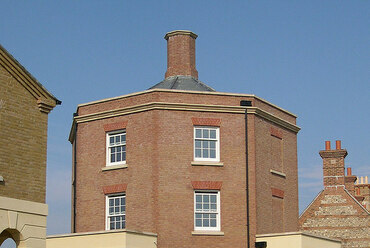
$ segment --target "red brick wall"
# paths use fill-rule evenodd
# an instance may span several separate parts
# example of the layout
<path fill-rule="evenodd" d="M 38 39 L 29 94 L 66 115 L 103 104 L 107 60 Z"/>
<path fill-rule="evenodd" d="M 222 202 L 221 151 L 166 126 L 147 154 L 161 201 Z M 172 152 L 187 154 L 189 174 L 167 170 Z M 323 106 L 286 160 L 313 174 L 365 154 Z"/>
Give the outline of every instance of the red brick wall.
<path fill-rule="evenodd" d="M 76 232 L 105 230 L 105 202 L 103 187 L 118 184 L 127 184 L 126 195 L 127 205 L 126 216 L 128 229 L 158 233 L 158 247 L 244 247 L 246 242 L 246 212 L 245 125 L 244 114 L 159 110 L 154 110 L 77 124 L 77 205 Z M 266 231 L 263 216 L 271 216 L 272 202 L 271 187 L 277 187 L 285 191 L 284 200 L 291 201 L 291 206 L 284 209 L 284 218 L 291 218 L 285 222 L 284 227 L 287 231 L 296 229 L 298 211 L 296 147 L 296 135 L 281 128 L 284 141 L 284 166 L 291 168 L 284 171 L 287 175 L 286 179 L 271 177 L 270 165 L 264 163 L 264 147 L 268 146 L 268 140 L 272 137 L 270 131 L 271 123 L 248 114 L 249 130 L 249 154 L 251 235 L 254 236 L 257 230 Z M 223 182 L 220 192 L 221 204 L 221 230 L 225 236 L 193 236 L 194 224 L 194 190 L 191 181 L 210 181 Z M 159 101 L 217 104 L 231 103 L 236 106 L 241 98 L 212 95 L 205 95 L 159 92 L 153 92 L 149 94 L 135 96 L 79 108 L 79 115 L 110 109 L 152 101 Z M 208 118 L 212 120 L 218 119 L 220 128 L 220 161 L 224 166 L 192 166 L 193 156 L 193 122 L 194 118 Z M 104 126 L 111 123 L 126 123 L 127 143 L 127 168 L 107 171 L 100 170 L 105 166 L 105 135 Z"/>
<path fill-rule="evenodd" d="M 257 193 L 256 197 L 257 225 L 257 234 L 294 231 L 298 231 L 298 187 L 297 164 L 297 143 L 296 134 L 273 124 L 256 116 L 255 124 L 256 136 L 256 189 Z M 271 188 L 273 188 L 284 191 L 284 198 L 279 200 L 274 197 Z M 275 170 L 281 174 L 272 173 L 270 169 Z M 280 139 L 275 136 L 279 134 Z"/>

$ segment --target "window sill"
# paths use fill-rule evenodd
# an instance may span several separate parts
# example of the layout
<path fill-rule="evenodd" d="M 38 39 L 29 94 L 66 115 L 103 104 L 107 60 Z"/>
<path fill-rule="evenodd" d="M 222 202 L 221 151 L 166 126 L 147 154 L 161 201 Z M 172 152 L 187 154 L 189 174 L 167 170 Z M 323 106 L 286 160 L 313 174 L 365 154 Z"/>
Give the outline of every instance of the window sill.
<path fill-rule="evenodd" d="M 192 235 L 195 236 L 224 236 L 224 232 L 218 231 L 202 231 L 198 230 L 200 231 L 192 231 Z"/>
<path fill-rule="evenodd" d="M 282 172 L 277 171 L 272 169 L 270 169 L 271 174 L 277 175 L 281 177 L 286 178 L 286 174 Z"/>
<path fill-rule="evenodd" d="M 102 168 L 102 171 L 106 171 L 119 169 L 123 169 L 128 167 L 128 165 L 126 164 L 119 164 L 121 165 L 117 165 L 107 166 Z"/>
<path fill-rule="evenodd" d="M 221 162 L 205 161 L 192 161 L 191 164 L 193 166 L 211 166 L 222 167 L 225 165 Z"/>

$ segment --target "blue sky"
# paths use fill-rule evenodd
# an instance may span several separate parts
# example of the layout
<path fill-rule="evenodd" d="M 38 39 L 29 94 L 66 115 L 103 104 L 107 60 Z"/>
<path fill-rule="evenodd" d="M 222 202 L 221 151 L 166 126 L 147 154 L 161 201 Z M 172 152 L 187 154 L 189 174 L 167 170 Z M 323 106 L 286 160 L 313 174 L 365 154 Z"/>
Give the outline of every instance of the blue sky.
<path fill-rule="evenodd" d="M 302 129 L 298 134 L 299 195 L 301 212 L 322 188 L 322 161 L 317 152 L 324 148 L 324 140 L 342 140 L 342 147 L 348 150 L 346 165 L 351 166 L 354 174 L 361 176 L 370 175 L 369 133 L 370 82 L 370 1 L 159 1 L 21 1 L 4 0 L 1 5 L 0 28 L 0 43 L 33 75 L 51 92 L 63 102 L 61 106 L 56 107 L 49 116 L 48 145 L 47 198 L 49 206 L 48 234 L 68 233 L 70 229 L 71 155 L 71 146 L 67 140 L 72 120 L 77 104 L 130 93 L 145 90 L 163 79 L 166 68 L 166 42 L 163 38 L 166 32 L 178 29 L 190 30 L 199 35 L 197 42 L 197 67 L 200 80 L 219 91 L 239 93 L 254 94 L 298 115 L 298 124 Z"/>

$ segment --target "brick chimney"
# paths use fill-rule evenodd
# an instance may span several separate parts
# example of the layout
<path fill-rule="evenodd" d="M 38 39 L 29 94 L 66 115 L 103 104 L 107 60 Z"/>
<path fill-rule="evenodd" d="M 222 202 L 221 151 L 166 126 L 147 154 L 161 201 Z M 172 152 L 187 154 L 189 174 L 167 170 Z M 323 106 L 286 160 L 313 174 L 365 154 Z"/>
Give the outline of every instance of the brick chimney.
<path fill-rule="evenodd" d="M 180 30 L 175 30 L 177 31 L 172 31 L 166 34 L 164 38 L 167 40 L 167 70 L 165 76 L 165 78 L 182 75 L 183 76 L 191 76 L 198 79 L 198 71 L 196 70 L 195 57 L 195 40 L 197 37 L 197 35 L 190 31 Z"/>
<path fill-rule="evenodd" d="M 341 141 L 337 139 L 336 144 L 336 149 L 331 151 L 330 141 L 325 141 L 325 150 L 320 151 L 319 153 L 323 160 L 323 173 L 324 189 L 331 188 L 345 187 L 345 167 L 344 160 L 347 155 L 348 154 L 346 150 L 341 148 Z"/>
<path fill-rule="evenodd" d="M 354 175 L 352 175 L 352 171 L 351 167 L 348 167 L 347 170 L 347 176 L 345 178 L 345 187 L 354 197 L 355 195 L 355 183 L 357 179 L 358 178 Z"/>

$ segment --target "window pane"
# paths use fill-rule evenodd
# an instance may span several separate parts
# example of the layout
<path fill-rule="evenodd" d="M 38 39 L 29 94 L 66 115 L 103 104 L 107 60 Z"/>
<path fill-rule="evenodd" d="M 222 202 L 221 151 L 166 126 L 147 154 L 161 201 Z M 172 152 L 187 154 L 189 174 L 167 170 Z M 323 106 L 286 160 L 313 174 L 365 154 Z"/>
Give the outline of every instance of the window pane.
<path fill-rule="evenodd" d="M 203 227 L 209 227 L 209 219 L 203 219 Z"/>
<path fill-rule="evenodd" d="M 209 157 L 208 154 L 208 150 L 205 150 L 204 148 L 203 153 L 203 158 L 208 158 Z"/>
<path fill-rule="evenodd" d="M 197 227 L 201 227 L 202 225 L 202 219 L 196 219 L 196 225 Z"/>
<path fill-rule="evenodd" d="M 113 214 L 114 213 L 114 209 L 115 208 L 111 207 L 109 209 L 109 215 Z"/>
<path fill-rule="evenodd" d="M 121 199 L 117 198 L 115 200 L 115 205 L 119 205 L 119 200 Z"/>
<path fill-rule="evenodd" d="M 115 155 L 113 153 L 111 156 L 111 162 L 115 162 Z"/>
<path fill-rule="evenodd" d="M 202 204 L 198 203 L 196 205 L 196 209 L 199 210 L 203 209 L 202 208 Z"/>
<path fill-rule="evenodd" d="M 195 152 L 195 156 L 196 158 L 200 158 L 201 156 L 201 149 L 196 149 Z"/>
<path fill-rule="evenodd" d="M 214 150 L 210 150 L 210 158 L 216 158 L 216 151 Z"/>
<path fill-rule="evenodd" d="M 121 146 L 117 146 L 119 147 L 116 147 L 117 152 L 121 152 Z"/>
<path fill-rule="evenodd" d="M 216 139 L 216 130 L 210 130 L 210 138 L 215 139 Z"/>
<path fill-rule="evenodd" d="M 215 204 L 211 204 L 211 208 L 212 210 L 216 210 L 217 209 L 217 205 Z"/>
<path fill-rule="evenodd" d="M 115 153 L 116 152 L 116 148 L 114 147 L 111 148 L 111 153 Z"/>
<path fill-rule="evenodd" d="M 122 161 L 121 158 L 121 153 L 118 153 L 117 156 L 117 162 Z"/>
<path fill-rule="evenodd" d="M 208 148 L 209 142 L 210 141 L 203 141 L 203 148 Z"/>
<path fill-rule="evenodd" d="M 209 195 L 203 195 L 203 202 L 209 202 Z"/>
<path fill-rule="evenodd" d="M 114 137 L 110 137 L 109 140 L 110 140 L 109 144 L 110 142 L 110 145 L 114 144 Z"/>
<path fill-rule="evenodd" d="M 212 227 L 216 227 L 216 219 L 211 219 L 210 222 L 210 226 Z"/>
<path fill-rule="evenodd" d="M 203 209 L 205 210 L 209 210 L 209 204 L 203 204 Z"/>
<path fill-rule="evenodd" d="M 196 200 L 197 204 L 198 202 L 202 202 L 202 196 L 200 195 L 196 195 Z"/>
<path fill-rule="evenodd" d="M 210 198 L 211 203 L 216 203 L 217 196 L 215 195 L 211 195 Z"/>
<path fill-rule="evenodd" d="M 209 130 L 207 129 L 203 129 L 203 138 L 209 138 Z"/>
<path fill-rule="evenodd" d="M 197 212 L 196 217 L 196 219 L 201 219 L 202 218 L 202 214 L 198 214 Z"/>
<path fill-rule="evenodd" d="M 126 153 L 124 153 L 126 152 L 122 153 L 122 160 L 125 161 L 126 161 Z"/>
<path fill-rule="evenodd" d="M 113 206 L 114 202 L 114 200 L 113 199 L 109 199 L 109 206 Z"/>
<path fill-rule="evenodd" d="M 115 142 L 118 143 L 120 143 L 120 136 L 116 136 L 115 138 Z"/>
<path fill-rule="evenodd" d="M 196 129 L 196 138 L 202 138 L 202 130 L 200 129 Z"/>
<path fill-rule="evenodd" d="M 201 141 L 197 140 L 195 142 L 195 147 L 197 148 L 201 148 Z"/>
<path fill-rule="evenodd" d="M 124 143 L 126 140 L 126 135 L 125 134 L 121 136 L 121 139 Z"/>
<path fill-rule="evenodd" d="M 210 148 L 215 148 L 216 146 L 216 141 L 210 141 L 209 144 L 210 144 Z"/>
<path fill-rule="evenodd" d="M 121 228 L 121 224 L 122 223 L 118 222 L 116 224 L 116 229 L 120 229 Z"/>

